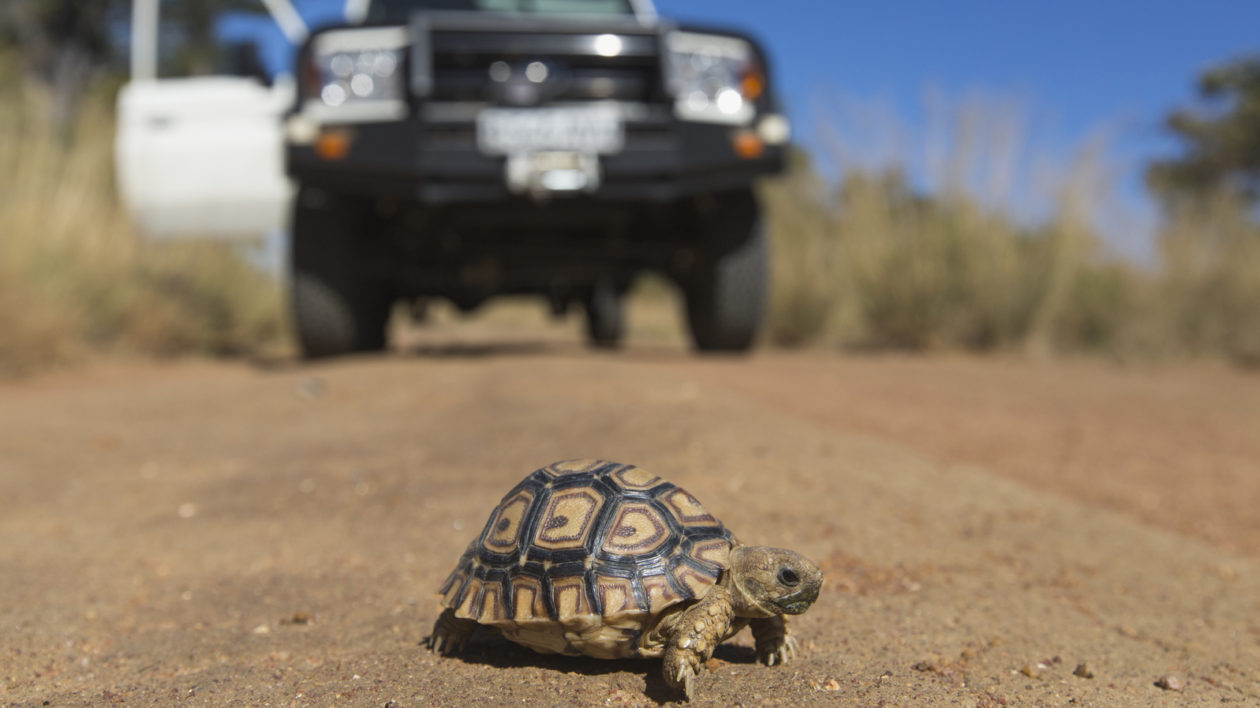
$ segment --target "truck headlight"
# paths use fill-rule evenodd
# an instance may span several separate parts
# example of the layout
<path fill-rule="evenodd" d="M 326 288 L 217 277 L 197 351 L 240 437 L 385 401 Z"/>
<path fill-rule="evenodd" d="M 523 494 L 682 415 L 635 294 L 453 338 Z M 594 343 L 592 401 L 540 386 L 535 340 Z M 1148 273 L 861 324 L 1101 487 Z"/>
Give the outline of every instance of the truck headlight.
<path fill-rule="evenodd" d="M 765 77 L 748 42 L 734 37 L 675 31 L 667 35 L 667 80 L 675 101 L 675 112 L 678 117 L 687 120 L 735 125 L 747 125 L 755 115 L 754 101 L 765 90 Z"/>
<path fill-rule="evenodd" d="M 397 119 L 406 114 L 404 66 L 407 37 L 405 27 L 379 28 L 330 31 L 317 35 L 312 41 L 303 83 L 303 110 L 317 119 L 326 122 L 344 122 Z"/>

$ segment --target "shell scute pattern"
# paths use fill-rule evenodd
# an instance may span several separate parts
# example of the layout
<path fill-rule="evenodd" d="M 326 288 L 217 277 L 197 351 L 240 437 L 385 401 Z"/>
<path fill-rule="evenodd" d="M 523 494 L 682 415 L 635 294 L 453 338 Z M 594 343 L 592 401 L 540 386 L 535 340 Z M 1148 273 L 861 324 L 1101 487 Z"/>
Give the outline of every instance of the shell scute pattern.
<path fill-rule="evenodd" d="M 686 491 L 638 467 L 596 460 L 559 461 L 533 472 L 505 496 L 441 588 L 442 605 L 454 609 L 457 616 L 513 631 L 532 622 L 558 622 L 574 632 L 588 626 L 618 627 L 631 634 L 667 607 L 705 594 L 726 567 L 734 536 Z M 562 643 L 553 650 L 566 651 Z"/>

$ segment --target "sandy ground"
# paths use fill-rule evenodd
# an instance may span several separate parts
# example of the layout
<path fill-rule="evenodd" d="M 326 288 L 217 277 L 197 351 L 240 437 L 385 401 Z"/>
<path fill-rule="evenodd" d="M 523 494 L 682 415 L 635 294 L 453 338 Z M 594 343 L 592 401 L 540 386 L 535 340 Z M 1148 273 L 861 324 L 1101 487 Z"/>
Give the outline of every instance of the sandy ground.
<path fill-rule="evenodd" d="M 819 562 L 828 579 L 817 605 L 794 624 L 805 654 L 787 667 L 759 667 L 746 634 L 721 648 L 700 683 L 700 705 L 1260 705 L 1260 377 L 1204 367 L 1123 370 L 1101 362 L 1057 363 L 762 353 L 749 359 L 693 358 L 675 343 L 635 344 L 613 356 L 585 351 L 569 326 L 535 331 L 422 336 L 405 353 L 308 366 L 187 363 L 96 366 L 0 387 L 0 705 L 596 705 L 670 702 L 656 662 L 550 659 L 484 635 L 459 659 L 435 659 L 419 645 L 435 617 L 434 590 L 502 494 L 524 474 L 554 459 L 591 456 L 634 462 L 685 486 L 747 542 L 793 547 Z"/>

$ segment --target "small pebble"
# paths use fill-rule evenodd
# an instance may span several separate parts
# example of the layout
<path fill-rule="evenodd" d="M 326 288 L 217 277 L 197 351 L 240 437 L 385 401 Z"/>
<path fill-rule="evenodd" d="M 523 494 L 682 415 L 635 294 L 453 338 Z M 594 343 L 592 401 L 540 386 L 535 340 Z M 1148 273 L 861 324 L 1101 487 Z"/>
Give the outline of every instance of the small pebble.
<path fill-rule="evenodd" d="M 1088 679 L 1092 679 L 1094 677 L 1094 673 L 1090 667 L 1085 662 L 1077 665 L 1073 673 L 1075 676 Z"/>
<path fill-rule="evenodd" d="M 1184 688 L 1182 681 L 1176 677 L 1171 675 L 1166 675 L 1160 677 L 1154 684 L 1161 689 L 1181 692 Z"/>

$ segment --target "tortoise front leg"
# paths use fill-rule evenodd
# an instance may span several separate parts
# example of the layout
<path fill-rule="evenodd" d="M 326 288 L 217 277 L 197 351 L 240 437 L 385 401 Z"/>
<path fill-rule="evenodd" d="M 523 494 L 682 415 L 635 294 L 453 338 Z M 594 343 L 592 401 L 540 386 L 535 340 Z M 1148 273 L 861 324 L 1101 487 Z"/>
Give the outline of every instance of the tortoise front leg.
<path fill-rule="evenodd" d="M 760 662 L 770 666 L 777 664 L 782 664 L 796 657 L 798 650 L 798 644 L 795 638 L 789 632 L 786 617 L 779 615 L 766 618 L 752 619 L 749 624 L 754 637 L 757 657 Z"/>
<path fill-rule="evenodd" d="M 681 688 L 689 701 L 694 695 L 696 676 L 702 666 L 711 656 L 717 645 L 728 636 L 734 614 L 729 594 L 724 588 L 714 587 L 703 599 L 679 614 L 670 632 L 664 657 L 663 673 L 666 683 L 675 688 Z"/>
<path fill-rule="evenodd" d="M 425 645 L 433 652 L 448 656 L 458 653 L 467 643 L 471 635 L 477 626 L 477 622 L 470 619 L 462 619 L 455 616 L 454 610 L 448 608 L 443 611 L 435 622 L 431 635 L 425 638 Z"/>

